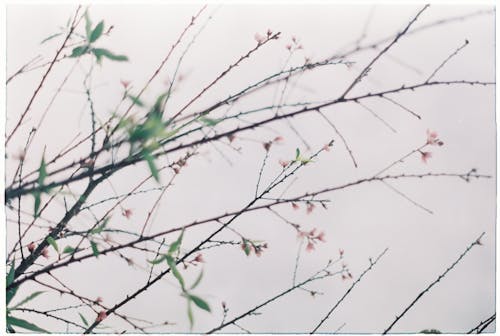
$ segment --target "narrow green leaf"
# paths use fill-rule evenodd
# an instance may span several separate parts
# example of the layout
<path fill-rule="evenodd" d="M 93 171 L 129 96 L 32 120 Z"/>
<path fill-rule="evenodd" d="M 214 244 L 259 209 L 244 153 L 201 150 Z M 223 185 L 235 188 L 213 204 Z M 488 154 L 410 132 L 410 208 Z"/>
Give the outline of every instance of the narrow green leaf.
<path fill-rule="evenodd" d="M 34 204 L 34 216 L 36 219 L 39 215 L 39 209 L 41 202 L 41 193 L 38 191 L 34 191 L 33 193 L 34 199 L 35 197 Z"/>
<path fill-rule="evenodd" d="M 200 283 L 202 279 L 203 275 L 203 268 L 195 281 L 190 288 L 191 290 L 196 288 Z"/>
<path fill-rule="evenodd" d="M 15 261 L 13 261 L 10 269 L 6 279 L 6 286 L 8 286 L 13 283 L 14 279 L 15 271 Z"/>
<path fill-rule="evenodd" d="M 151 155 L 149 151 L 143 151 L 143 156 L 147 163 L 150 170 L 151 174 L 157 182 L 160 182 L 159 173 L 159 172 L 154 161 L 154 159 L 152 155 Z"/>
<path fill-rule="evenodd" d="M 93 234 L 98 234 L 102 232 L 105 228 L 107 224 L 109 221 L 109 217 L 106 217 L 103 221 L 103 223 L 97 227 L 91 230 L 90 233 Z"/>
<path fill-rule="evenodd" d="M 68 57 L 76 58 L 74 57 L 79 57 L 85 54 L 89 51 L 89 49 L 88 45 L 83 46 L 75 47 L 72 51 L 71 55 Z"/>
<path fill-rule="evenodd" d="M 299 148 L 296 148 L 296 156 L 295 160 L 298 160 L 300 156 L 300 152 Z"/>
<path fill-rule="evenodd" d="M 194 318 L 192 310 L 191 301 L 188 297 L 188 310 L 187 312 L 190 325 L 190 330 L 192 330 L 194 323 Z"/>
<path fill-rule="evenodd" d="M 39 295 L 45 292 L 43 291 L 38 291 L 33 293 L 24 299 L 19 303 L 11 308 L 9 309 L 13 310 L 21 306 L 37 297 Z"/>
<path fill-rule="evenodd" d="M 91 246 L 93 254 L 96 257 L 98 257 L 99 253 L 100 254 L 96 243 L 92 241 L 90 241 Z"/>
<path fill-rule="evenodd" d="M 87 40 L 89 40 L 91 35 L 92 29 L 91 30 L 92 24 L 87 10 L 85 13 L 85 20 L 86 24 L 85 27 Z"/>
<path fill-rule="evenodd" d="M 43 44 L 48 41 L 58 36 L 62 35 L 62 32 L 60 33 L 53 34 L 41 41 L 40 44 Z"/>
<path fill-rule="evenodd" d="M 133 104 L 138 105 L 136 106 L 143 107 L 144 105 L 144 103 L 137 97 L 130 94 L 127 94 L 127 97 L 132 100 Z"/>
<path fill-rule="evenodd" d="M 244 251 L 247 256 L 249 256 L 251 252 L 251 246 L 249 242 L 245 239 L 243 239 L 243 241 Z"/>
<path fill-rule="evenodd" d="M 43 186 L 45 179 L 47 175 L 46 165 L 45 161 L 44 156 L 42 158 L 38 172 L 39 172 L 38 183 L 40 187 Z"/>
<path fill-rule="evenodd" d="M 176 265 L 175 261 L 173 257 L 169 255 L 166 255 L 167 264 L 168 264 L 174 276 L 178 281 L 184 293 L 185 291 L 185 284 L 183 279 L 181 275 L 176 266 Z"/>
<path fill-rule="evenodd" d="M 163 255 L 158 258 L 150 261 L 149 259 L 148 262 L 154 265 L 158 264 L 162 262 L 166 259 L 166 255 Z"/>
<path fill-rule="evenodd" d="M 47 242 L 59 253 L 58 245 L 57 244 L 55 240 L 50 236 L 47 237 Z"/>
<path fill-rule="evenodd" d="M 200 298 L 200 297 L 193 295 L 190 294 L 189 297 L 199 308 L 204 310 L 208 312 L 211 312 L 211 310 L 207 302 Z"/>
<path fill-rule="evenodd" d="M 128 57 L 124 55 L 118 55 L 114 54 L 110 51 L 106 49 L 98 48 L 93 48 L 92 51 L 96 57 L 105 57 L 111 60 L 118 61 L 128 61 Z"/>
<path fill-rule="evenodd" d="M 173 253 L 178 251 L 181 245 L 184 233 L 184 229 L 183 229 L 180 235 L 176 241 L 170 245 L 168 252 L 169 255 L 173 254 Z"/>
<path fill-rule="evenodd" d="M 198 120 L 208 126 L 214 126 L 218 124 L 221 120 L 220 119 L 216 119 L 205 117 L 200 117 Z"/>
<path fill-rule="evenodd" d="M 84 325 L 88 327 L 88 323 L 84 316 L 80 313 L 78 313 L 81 319 L 84 324 Z"/>
<path fill-rule="evenodd" d="M 11 316 L 7 316 L 7 324 L 11 325 L 12 326 L 17 326 L 22 328 L 25 329 L 37 332 L 45 333 L 49 333 L 49 332 L 37 326 L 36 325 L 22 319 L 19 319 Z"/>
<path fill-rule="evenodd" d="M 71 254 L 75 252 L 76 250 L 76 249 L 70 246 L 66 246 L 63 250 L 62 253 L 65 254 Z"/>
<path fill-rule="evenodd" d="M 104 27 L 104 21 L 100 21 L 91 33 L 89 39 L 89 43 L 92 43 L 96 41 L 102 34 Z"/>
<path fill-rule="evenodd" d="M 17 285 L 16 287 L 9 289 L 6 293 L 6 305 L 8 305 L 17 292 L 17 291 L 19 287 Z"/>

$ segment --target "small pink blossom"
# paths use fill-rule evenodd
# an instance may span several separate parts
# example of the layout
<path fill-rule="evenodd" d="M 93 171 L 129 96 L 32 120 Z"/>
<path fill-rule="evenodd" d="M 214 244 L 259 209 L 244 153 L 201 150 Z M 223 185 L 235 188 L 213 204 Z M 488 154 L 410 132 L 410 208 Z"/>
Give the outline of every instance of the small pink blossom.
<path fill-rule="evenodd" d="M 228 135 L 229 142 L 232 143 L 236 137 L 234 134 L 229 134 L 231 135 Z"/>
<path fill-rule="evenodd" d="M 122 211 L 122 215 L 128 219 L 130 219 L 130 217 L 131 217 L 133 213 L 131 209 L 125 209 Z"/>
<path fill-rule="evenodd" d="M 347 276 L 343 274 L 342 275 L 342 280 L 346 280 L 347 278 Z"/>
<path fill-rule="evenodd" d="M 257 33 L 254 35 L 254 39 L 258 42 L 256 43 L 261 44 L 265 41 L 265 37 L 258 33 Z"/>
<path fill-rule="evenodd" d="M 342 257 L 344 253 L 344 250 L 343 249 L 339 249 L 339 253 L 340 257 Z"/>
<path fill-rule="evenodd" d="M 29 252 L 33 252 L 35 248 L 35 246 L 34 242 L 31 242 L 27 247 L 29 251 Z"/>
<path fill-rule="evenodd" d="M 316 238 L 320 241 L 323 242 L 325 242 L 324 235 L 325 237 L 325 234 L 322 230 L 322 232 L 320 232 Z"/>
<path fill-rule="evenodd" d="M 284 168 L 286 168 L 289 164 L 290 162 L 289 161 L 279 160 L 279 164 Z"/>
<path fill-rule="evenodd" d="M 315 207 L 316 206 L 312 203 L 308 203 L 307 208 L 307 214 L 308 214 L 312 213 Z"/>
<path fill-rule="evenodd" d="M 269 38 L 272 34 L 272 33 L 271 29 L 268 29 L 266 33 Z"/>
<path fill-rule="evenodd" d="M 438 136 L 437 132 L 433 131 L 430 131 L 428 128 L 426 132 L 427 134 L 427 144 L 430 145 L 434 145 L 438 143 Z"/>
<path fill-rule="evenodd" d="M 296 210 L 300 209 L 299 208 L 299 205 L 295 203 L 292 202 L 291 204 L 293 209 Z"/>
<path fill-rule="evenodd" d="M 101 322 L 102 321 L 106 318 L 107 318 L 107 314 L 105 310 L 99 312 L 97 317 L 96 320 L 97 322 Z"/>
<path fill-rule="evenodd" d="M 281 142 L 285 139 L 281 136 L 278 136 L 274 138 L 273 141 L 274 142 Z"/>
<path fill-rule="evenodd" d="M 225 301 L 223 301 L 222 300 L 221 305 L 224 310 L 226 310 L 226 308 L 227 306 Z"/>
<path fill-rule="evenodd" d="M 41 254 L 44 258 L 49 259 L 49 257 L 48 248 L 46 247 L 42 250 Z"/>
<path fill-rule="evenodd" d="M 315 248 L 313 243 L 312 242 L 308 242 L 307 246 L 306 247 L 306 251 L 309 252 L 313 251 Z"/>
<path fill-rule="evenodd" d="M 314 228 L 309 232 L 309 236 L 311 236 L 311 237 L 315 235 L 316 231 L 316 228 Z"/>
<path fill-rule="evenodd" d="M 423 163 L 427 163 L 427 159 L 428 160 L 432 157 L 432 153 L 430 152 L 421 152 L 421 159 Z"/>
<path fill-rule="evenodd" d="M 102 296 L 101 298 L 100 296 L 96 298 L 95 303 L 102 303 L 103 301 Z"/>
<path fill-rule="evenodd" d="M 128 89 L 126 88 L 130 85 L 130 81 L 120 80 L 120 82 L 125 89 Z"/>
<path fill-rule="evenodd" d="M 291 44 L 288 44 L 284 47 L 288 50 L 291 50 L 292 47 Z"/>
<path fill-rule="evenodd" d="M 203 263 L 206 261 L 203 258 L 202 254 L 200 252 L 199 255 L 198 253 L 194 259 L 195 262 Z"/>
<path fill-rule="evenodd" d="M 263 146 L 266 151 L 269 151 L 272 143 L 270 140 L 269 142 L 267 142 L 263 143 Z"/>
<path fill-rule="evenodd" d="M 330 145 L 329 144 L 325 144 L 323 147 L 323 151 L 324 150 L 328 152 L 330 151 Z"/>

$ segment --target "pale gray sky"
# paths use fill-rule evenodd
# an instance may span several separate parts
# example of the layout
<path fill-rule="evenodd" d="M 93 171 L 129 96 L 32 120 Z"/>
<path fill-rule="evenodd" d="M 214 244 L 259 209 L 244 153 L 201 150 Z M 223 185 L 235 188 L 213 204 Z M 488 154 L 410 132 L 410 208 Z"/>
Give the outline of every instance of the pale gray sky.
<path fill-rule="evenodd" d="M 318 331 L 332 332 L 345 323 L 341 333 L 380 333 L 429 284 L 454 261 L 479 234 L 484 231 L 483 245 L 475 248 L 393 328 L 391 332 L 415 332 L 431 328 L 458 333 L 465 332 L 495 312 L 495 131 L 494 87 L 438 86 L 390 96 L 422 117 L 420 121 L 399 107 L 379 98 L 363 101 L 397 131 L 393 132 L 358 104 L 336 105 L 323 111 L 344 135 L 360 166 L 355 170 L 341 141 L 319 115 L 310 113 L 291 120 L 314 150 L 335 138 L 333 149 L 299 172 L 298 179 L 285 194 L 290 197 L 368 177 L 426 141 L 426 129 L 436 130 L 446 145 L 432 148 L 432 158 L 424 165 L 417 154 L 387 172 L 391 174 L 438 172 L 461 173 L 475 168 L 493 178 L 466 183 L 460 179 L 436 178 L 391 182 L 395 187 L 434 213 L 429 214 L 380 183 L 365 184 L 326 195 L 331 201 L 327 211 L 319 207 L 311 214 L 285 206 L 276 209 L 289 220 L 326 233 L 326 243 L 318 244 L 314 253 L 302 253 L 297 275 L 302 280 L 338 255 L 339 248 L 345 249 L 345 259 L 355 279 L 367 266 L 369 260 L 388 247 L 389 251 Z M 303 64 L 305 56 L 316 61 L 332 55 L 359 38 L 369 17 L 364 44 L 400 32 L 422 6 L 369 5 L 210 5 L 157 79 L 146 92 L 144 100 L 150 104 L 166 88 L 165 81 L 172 76 L 177 60 L 196 31 L 213 15 L 183 60 L 179 72 L 185 76 L 173 95 L 166 112 L 173 114 L 233 62 L 255 45 L 254 33 L 264 34 L 268 28 L 283 33 L 280 39 L 262 49 L 227 76 L 188 110 L 194 112 L 282 69 L 289 55 L 286 46 L 294 35 L 304 47 L 290 58 L 286 66 Z M 296 147 L 307 153 L 304 145 L 283 121 L 257 131 L 245 132 L 234 144 L 242 149 L 240 154 L 222 144 L 200 147 L 201 155 L 192 159 L 167 193 L 154 217 L 151 233 L 242 208 L 253 197 L 258 171 L 265 155 L 262 144 L 248 140 L 268 141 L 281 134 L 284 143 L 273 146 L 262 180 L 268 183 L 281 169 L 277 160 L 293 159 Z M 256 212 L 240 217 L 232 227 L 252 239 L 268 241 L 269 247 L 260 258 L 246 257 L 238 246 L 204 251 L 204 277 L 196 292 L 212 305 L 212 314 L 196 310 L 194 332 L 204 332 L 218 325 L 222 319 L 221 300 L 228 303 L 230 319 L 290 286 L 299 242 L 294 231 L 270 212 Z M 435 68 L 467 39 L 471 42 L 436 75 L 434 79 L 494 81 L 494 15 L 490 13 L 436 27 L 403 38 L 375 64 L 367 77 L 350 94 L 356 95 L 423 82 Z M 114 26 L 111 35 L 101 40 L 101 46 L 128 56 L 131 62 L 115 63 L 105 60 L 93 77 L 94 104 L 99 118 L 106 119 L 123 94 L 120 80 L 130 80 L 136 91 L 144 85 L 187 23 L 202 5 L 126 5 L 96 5 L 89 8 L 92 21 Z M 38 54 L 48 59 L 61 42 L 61 38 L 39 45 L 42 40 L 59 30 L 74 12 L 75 6 L 51 5 L 11 5 L 7 7 L 7 76 Z M 336 277 L 312 283 L 308 288 L 326 293 L 315 297 L 299 290 L 261 309 L 261 315 L 244 318 L 239 325 L 253 332 L 310 332 L 351 284 Z M 90 131 L 88 108 L 81 84 L 89 63 L 82 61 L 54 103 L 27 156 L 26 172 L 37 168 L 45 146 L 46 157 L 53 157 L 81 131 L 81 137 Z M 87 297 L 101 296 L 109 307 L 144 284 L 149 274 L 138 268 L 131 268 L 117 256 L 107 256 L 55 272 L 60 278 Z M 351 69 L 337 65 L 307 73 L 286 88 L 286 103 L 335 99 L 377 52 L 370 50 L 345 59 L 355 63 Z M 158 323 L 167 320 L 177 324 L 152 330 L 156 332 L 185 332 L 189 330 L 185 304 L 175 280 L 169 276 L 119 311 Z M 26 122 L 6 148 L 8 185 L 17 163 L 12 158 L 23 146 L 29 130 L 37 123 L 58 86 L 75 62 L 66 59 L 55 66 Z M 7 87 L 7 132 L 13 128 L 43 72 L 34 71 L 15 78 Z M 128 199 L 123 206 L 134 210 L 129 221 L 116 210 L 110 222 L 111 227 L 140 230 L 158 191 Z M 416 23 L 414 29 L 439 19 L 464 15 L 493 7 L 432 5 Z M 149 173 L 146 164 L 142 163 L 119 172 L 111 180 L 118 193 L 127 192 Z M 230 112 L 271 105 L 275 88 L 240 101 Z M 76 301 L 47 292 L 31 304 L 41 311 Z M 218 225 L 212 224 L 186 232 L 186 250 Z M 25 317 L 52 331 L 65 331 L 66 325 L 26 313 Z M 86 212 L 70 224 L 76 229 L 86 228 L 93 218 Z M 58 221 L 63 210 L 62 201 L 48 209 L 46 217 Z M 17 239 L 15 224 L 7 222 L 7 251 Z M 118 330 L 130 327 L 113 315 L 104 324 Z M 90 202 L 107 197 L 111 192 L 107 184 L 93 193 Z M 145 265 L 146 256 L 136 251 L 124 251 L 139 265 Z M 21 288 L 19 298 L 40 287 L 30 283 Z M 60 315 L 80 323 L 77 311 L 70 310 Z M 90 150 L 88 145 L 65 162 L 82 157 Z M 193 282 L 200 267 L 183 272 Z M 218 239 L 238 240 L 233 232 L 224 232 Z M 23 207 L 32 210 L 32 197 L 25 197 Z M 80 312 L 93 321 L 95 313 L 81 308 Z M 232 325 L 224 332 L 242 332 Z M 218 118 L 226 111 L 221 109 L 213 113 Z M 15 213 L 7 211 L 7 218 L 15 218 Z M 171 242 L 177 235 L 169 235 L 165 241 Z M 105 206 L 95 211 L 102 215 Z"/>

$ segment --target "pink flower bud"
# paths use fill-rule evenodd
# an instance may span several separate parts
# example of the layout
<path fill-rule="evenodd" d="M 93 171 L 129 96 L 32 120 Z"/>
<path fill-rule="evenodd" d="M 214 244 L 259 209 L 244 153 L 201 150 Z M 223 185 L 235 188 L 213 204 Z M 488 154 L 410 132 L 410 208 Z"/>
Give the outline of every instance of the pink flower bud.
<path fill-rule="evenodd" d="M 31 252 L 32 254 L 33 250 L 34 252 L 35 246 L 34 242 L 31 242 L 27 247 L 30 253 Z"/>
<path fill-rule="evenodd" d="M 127 89 L 128 85 L 129 87 L 130 81 L 120 80 L 121 83 L 124 88 Z"/>
<path fill-rule="evenodd" d="M 421 152 L 421 159 L 423 163 L 427 163 L 428 160 L 432 157 L 432 153 L 430 152 Z"/>
<path fill-rule="evenodd" d="M 257 32 L 254 36 L 254 38 L 257 42 L 259 44 L 263 43 L 265 41 L 265 37 L 258 33 Z"/>
<path fill-rule="evenodd" d="M 291 204 L 293 209 L 296 210 L 300 209 L 299 208 L 299 205 L 295 203 L 291 202 L 293 203 Z"/>
<path fill-rule="evenodd" d="M 309 252 L 313 251 L 315 248 L 313 243 L 312 242 L 308 242 L 307 246 L 306 247 L 306 251 Z"/>
<path fill-rule="evenodd" d="M 101 322 L 102 321 L 106 318 L 107 318 L 107 314 L 105 310 L 99 312 L 97 317 L 96 320 L 97 322 Z"/>
<path fill-rule="evenodd" d="M 133 213 L 131 209 L 125 209 L 122 211 L 122 215 L 128 219 L 130 219 L 130 217 L 131 217 Z"/>

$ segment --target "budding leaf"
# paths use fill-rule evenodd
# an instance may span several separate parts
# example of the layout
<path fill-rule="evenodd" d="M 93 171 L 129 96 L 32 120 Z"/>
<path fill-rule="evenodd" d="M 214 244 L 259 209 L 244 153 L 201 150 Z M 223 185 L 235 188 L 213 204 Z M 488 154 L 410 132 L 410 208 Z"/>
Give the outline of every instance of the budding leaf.
<path fill-rule="evenodd" d="M 162 255 L 162 256 L 156 259 L 150 261 L 149 259 L 148 262 L 154 265 L 158 264 L 162 262 L 166 259 L 166 255 Z"/>
<path fill-rule="evenodd" d="M 91 230 L 90 233 L 93 234 L 98 234 L 102 232 L 105 228 L 107 224 L 109 221 L 109 217 L 106 217 L 103 221 L 103 223 L 97 227 Z"/>
<path fill-rule="evenodd" d="M 67 246 L 64 248 L 62 253 L 65 254 L 70 254 L 76 251 L 76 249 L 70 246 Z"/>
<path fill-rule="evenodd" d="M 207 302 L 200 298 L 194 295 L 191 295 L 190 293 L 189 297 L 199 308 L 204 310 L 208 312 L 211 312 L 211 310 Z"/>
<path fill-rule="evenodd" d="M 166 255 L 167 264 L 168 264 L 174 276 L 178 281 L 181 286 L 182 290 L 185 291 L 185 284 L 183 279 L 181 275 L 176 266 L 176 265 L 175 261 L 173 257 L 169 255 Z"/>
<path fill-rule="evenodd" d="M 170 255 L 178 251 L 182 242 L 184 231 L 183 229 L 180 235 L 176 241 L 170 245 L 168 252 L 169 256 Z"/>
<path fill-rule="evenodd" d="M 15 261 L 13 261 L 13 262 L 10 269 L 6 279 L 6 286 L 9 286 L 14 281 L 15 269 Z"/>
<path fill-rule="evenodd" d="M 37 297 L 39 295 L 45 292 L 43 291 L 38 291 L 33 293 L 24 299 L 19 303 L 11 308 L 10 309 L 12 310 L 21 306 Z"/>
<path fill-rule="evenodd" d="M 85 54 L 89 51 L 89 47 L 90 46 L 87 45 L 83 46 L 75 47 L 72 51 L 71 55 L 68 57 L 76 58 L 74 57 L 79 57 Z"/>
<path fill-rule="evenodd" d="M 42 44 L 58 36 L 62 35 L 62 33 L 58 33 L 51 35 L 40 42 L 40 44 Z"/>
<path fill-rule="evenodd" d="M 144 103 L 137 97 L 130 94 L 127 94 L 127 97 L 132 100 L 133 104 L 138 105 L 136 106 L 143 107 L 144 105 Z"/>
<path fill-rule="evenodd" d="M 85 326 L 88 326 L 88 323 L 84 316 L 80 313 L 79 314 L 79 315 L 81 319 Z"/>
<path fill-rule="evenodd" d="M 189 321 L 190 323 L 190 329 L 192 329 L 194 324 L 194 318 L 191 305 L 191 300 L 188 299 L 188 313 L 187 311 Z"/>
<path fill-rule="evenodd" d="M 143 156 L 147 163 L 150 170 L 151 174 L 157 182 L 160 182 L 159 173 L 159 172 L 154 161 L 154 158 L 149 151 L 143 151 Z"/>
<path fill-rule="evenodd" d="M 90 241 L 92 252 L 93 250 L 93 254 L 96 258 L 100 254 L 96 243 L 92 241 Z"/>
<path fill-rule="evenodd" d="M 53 237 L 49 236 L 48 236 L 46 240 L 47 240 L 47 241 L 56 251 L 57 252 L 59 253 L 58 245 L 57 244 Z"/>
<path fill-rule="evenodd" d="M 7 316 L 7 324 L 13 326 L 17 326 L 24 329 L 43 333 L 49 333 L 49 332 L 33 324 L 22 319 L 19 319 L 11 316 Z"/>
<path fill-rule="evenodd" d="M 102 34 L 104 27 L 104 21 L 100 21 L 99 23 L 94 29 L 91 33 L 89 39 L 89 43 L 92 43 L 96 41 Z"/>
<path fill-rule="evenodd" d="M 300 152 L 299 148 L 296 148 L 296 156 L 295 160 L 298 160 L 300 156 Z"/>
<path fill-rule="evenodd" d="M 89 16 L 88 11 L 86 11 L 85 14 L 85 20 L 86 24 L 85 27 L 87 40 L 90 40 L 91 33 L 92 31 L 91 26 L 92 28 L 92 23 Z"/>
<path fill-rule="evenodd" d="M 191 290 L 194 289 L 198 286 L 202 279 L 203 275 L 203 270 L 201 270 L 201 271 L 197 278 L 190 288 Z"/>
<path fill-rule="evenodd" d="M 128 61 L 128 57 L 124 55 L 117 55 L 106 49 L 98 48 L 93 48 L 92 51 L 98 60 L 99 60 L 103 57 L 105 57 L 111 60 L 116 61 Z"/>
<path fill-rule="evenodd" d="M 198 120 L 205 124 L 205 125 L 210 126 L 214 126 L 218 124 L 221 120 L 219 119 L 214 119 L 206 117 L 200 117 Z"/>

